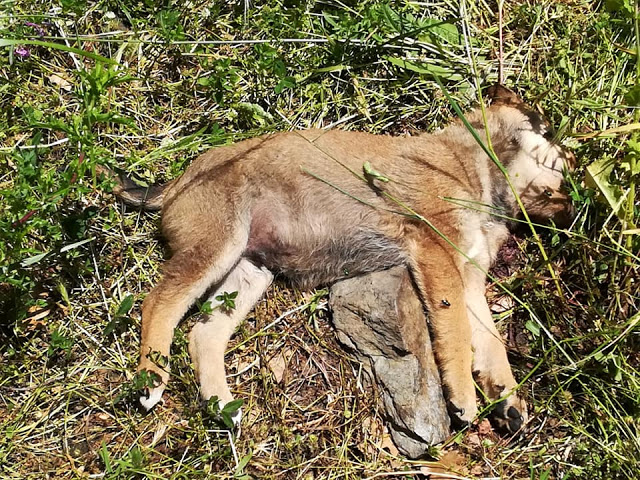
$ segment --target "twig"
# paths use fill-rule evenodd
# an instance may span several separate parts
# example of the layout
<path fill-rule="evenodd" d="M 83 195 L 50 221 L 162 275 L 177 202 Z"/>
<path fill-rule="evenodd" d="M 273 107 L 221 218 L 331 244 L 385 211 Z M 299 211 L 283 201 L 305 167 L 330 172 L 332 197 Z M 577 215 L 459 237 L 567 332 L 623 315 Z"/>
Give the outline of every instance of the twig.
<path fill-rule="evenodd" d="M 66 137 L 47 144 L 43 144 L 20 146 L 17 144 L 13 146 L 7 147 L 1 147 L 0 152 L 9 152 L 13 151 L 17 149 L 22 150 L 41 149 L 48 148 L 66 143 L 70 140 Z"/>
<path fill-rule="evenodd" d="M 502 85 L 503 83 L 503 20 L 503 8 L 504 0 L 498 0 L 498 11 L 499 33 L 499 41 L 498 64 L 498 83 Z"/>
<path fill-rule="evenodd" d="M 59 23 L 60 22 L 52 22 L 55 24 L 59 31 L 66 46 L 70 48 L 70 45 L 66 35 L 63 28 Z M 82 70 L 82 65 L 79 61 L 76 56 L 73 52 L 69 52 L 69 54 L 73 61 L 75 65 L 77 70 L 80 71 Z"/>

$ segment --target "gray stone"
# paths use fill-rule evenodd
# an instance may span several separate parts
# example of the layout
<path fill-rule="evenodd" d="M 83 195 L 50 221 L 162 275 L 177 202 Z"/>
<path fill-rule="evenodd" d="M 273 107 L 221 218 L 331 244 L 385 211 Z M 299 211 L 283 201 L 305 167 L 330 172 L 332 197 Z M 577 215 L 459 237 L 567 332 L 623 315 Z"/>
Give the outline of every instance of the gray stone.
<path fill-rule="evenodd" d="M 353 353 L 363 365 L 381 393 L 383 404 L 392 438 L 401 453 L 415 459 L 426 454 L 430 446 L 441 442 L 449 436 L 450 422 L 443 395 L 439 374 L 434 358 L 424 309 L 406 267 L 396 267 L 389 270 L 368 274 L 338 282 L 331 287 L 330 303 L 338 340 Z"/>

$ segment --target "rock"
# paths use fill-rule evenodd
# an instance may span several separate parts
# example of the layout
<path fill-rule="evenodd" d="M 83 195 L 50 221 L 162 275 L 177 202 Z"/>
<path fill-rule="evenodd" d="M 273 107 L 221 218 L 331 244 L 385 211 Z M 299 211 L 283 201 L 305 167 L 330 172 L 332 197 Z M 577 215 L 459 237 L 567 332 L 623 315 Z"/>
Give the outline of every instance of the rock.
<path fill-rule="evenodd" d="M 444 441 L 449 434 L 450 422 L 444 399 L 439 375 L 432 351 L 425 312 L 406 267 L 396 267 L 389 270 L 368 274 L 338 282 L 331 287 L 330 303 L 338 339 L 361 362 L 381 393 L 390 432 L 399 450 L 408 457 L 415 458 L 425 455 L 430 446 Z"/>

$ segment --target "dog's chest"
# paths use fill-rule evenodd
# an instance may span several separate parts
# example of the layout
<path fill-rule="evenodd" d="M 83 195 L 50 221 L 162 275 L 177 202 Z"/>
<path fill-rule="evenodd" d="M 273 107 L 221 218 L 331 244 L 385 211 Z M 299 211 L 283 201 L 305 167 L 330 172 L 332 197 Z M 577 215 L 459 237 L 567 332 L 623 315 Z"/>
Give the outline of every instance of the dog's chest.
<path fill-rule="evenodd" d="M 503 223 L 497 222 L 490 219 L 479 219 L 466 226 L 463 237 L 464 243 L 462 250 L 466 256 L 466 260 L 479 266 L 486 270 L 489 268 L 495 259 L 500 248 L 508 237 L 508 229 Z"/>

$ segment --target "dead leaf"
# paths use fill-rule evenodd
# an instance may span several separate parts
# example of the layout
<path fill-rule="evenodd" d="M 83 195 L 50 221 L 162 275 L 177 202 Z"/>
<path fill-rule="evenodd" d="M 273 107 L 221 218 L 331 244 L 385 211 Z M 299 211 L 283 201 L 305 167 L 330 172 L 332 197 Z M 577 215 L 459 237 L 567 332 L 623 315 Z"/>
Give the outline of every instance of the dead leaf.
<path fill-rule="evenodd" d="M 283 379 L 290 359 L 292 355 L 291 351 L 282 349 L 277 352 L 274 356 L 269 359 L 267 363 L 269 368 L 273 374 L 275 378 L 277 383 L 281 383 Z"/>
<path fill-rule="evenodd" d="M 33 322 L 41 319 L 45 317 L 49 314 L 51 310 L 49 308 L 31 307 L 28 310 L 28 312 L 34 314 L 27 318 L 27 321 Z"/>
<path fill-rule="evenodd" d="M 466 443 L 473 447 L 480 447 L 481 445 L 481 440 L 479 434 L 475 432 L 473 432 L 468 435 L 466 439 Z"/>
<path fill-rule="evenodd" d="M 610 175 L 615 165 L 614 160 L 606 157 L 602 157 L 586 167 L 585 176 L 585 183 L 588 187 L 599 190 L 602 195 L 613 211 L 621 218 L 624 216 L 624 207 L 623 203 L 625 196 L 622 190 L 616 185 L 612 184 L 609 180 Z"/>
<path fill-rule="evenodd" d="M 72 86 L 69 81 L 59 75 L 55 74 L 53 74 L 49 76 L 48 80 L 53 84 L 57 86 L 61 89 L 66 91 L 70 91 L 72 88 Z"/>
<path fill-rule="evenodd" d="M 464 475 L 468 471 L 466 467 L 468 460 L 463 454 L 456 450 L 449 450 L 444 453 L 438 462 L 429 462 L 429 464 L 420 467 L 420 471 L 426 475 L 430 475 L 434 478 L 451 478 L 451 474 L 458 475 Z"/>
<path fill-rule="evenodd" d="M 515 305 L 513 298 L 508 295 L 501 295 L 496 298 L 495 296 L 492 300 L 490 306 L 492 313 L 496 314 L 500 314 L 509 311 L 513 309 Z"/>
<path fill-rule="evenodd" d="M 441 457 L 438 462 L 439 465 L 450 470 L 454 469 L 454 470 L 458 471 L 467 464 L 467 458 L 458 451 L 456 450 L 449 450 L 444 453 Z"/>
<path fill-rule="evenodd" d="M 166 424 L 163 424 L 158 427 L 154 433 L 151 443 L 148 447 L 152 447 L 157 444 L 157 443 L 164 435 L 168 427 Z"/>
<path fill-rule="evenodd" d="M 494 431 L 491 425 L 489 420 L 485 418 L 478 424 L 477 429 L 479 435 L 481 435 L 485 436 L 490 434 Z"/>
<path fill-rule="evenodd" d="M 44 319 L 51 313 L 51 309 L 48 307 L 31 306 L 28 310 L 29 315 L 24 321 L 24 325 L 27 331 L 32 331 L 40 328 L 45 325 Z"/>
<path fill-rule="evenodd" d="M 484 467 L 481 465 L 475 465 L 471 470 L 470 474 L 474 476 L 475 477 L 479 477 L 483 476 L 484 472 Z"/>
<path fill-rule="evenodd" d="M 392 440 L 390 434 L 386 432 L 383 436 L 381 441 L 380 446 L 382 449 L 386 449 L 392 456 L 399 456 L 399 452 Z"/>

